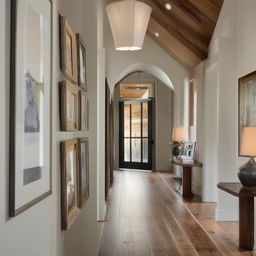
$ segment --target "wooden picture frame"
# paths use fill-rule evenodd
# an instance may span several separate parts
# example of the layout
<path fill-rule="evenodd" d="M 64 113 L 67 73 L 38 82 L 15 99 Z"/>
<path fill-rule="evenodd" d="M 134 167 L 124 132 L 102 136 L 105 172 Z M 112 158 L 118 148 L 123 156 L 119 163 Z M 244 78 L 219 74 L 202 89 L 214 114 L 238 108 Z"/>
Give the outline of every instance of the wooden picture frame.
<path fill-rule="evenodd" d="M 87 200 L 89 197 L 89 145 L 88 138 L 79 138 L 78 141 L 78 156 L 79 162 L 78 181 L 78 191 L 79 203 L 79 207 L 82 208 L 84 204 Z"/>
<path fill-rule="evenodd" d="M 78 84 L 83 90 L 87 91 L 88 89 L 87 84 L 86 65 L 86 47 L 84 41 L 79 33 L 76 34 L 77 48 L 77 67 L 78 73 L 77 71 L 78 77 Z"/>
<path fill-rule="evenodd" d="M 84 131 L 88 130 L 87 124 L 88 120 L 88 112 L 87 108 L 88 106 L 88 98 L 87 93 L 82 90 L 80 90 L 79 93 L 79 130 Z"/>
<path fill-rule="evenodd" d="M 52 113 L 51 109 L 52 103 L 52 19 L 53 15 L 52 6 L 52 1 L 48 0 L 29 0 L 25 1 L 17 0 L 11 0 L 11 38 L 10 75 L 10 140 L 9 163 L 10 170 L 9 177 L 9 216 L 13 217 L 21 213 L 48 196 L 52 193 L 51 166 L 51 139 Z"/>
<path fill-rule="evenodd" d="M 76 34 L 74 33 L 72 28 L 64 16 L 59 15 L 60 25 L 60 57 L 61 69 L 67 79 L 71 80 L 72 82 L 77 83 L 77 49 Z"/>
<path fill-rule="evenodd" d="M 73 223 L 74 223 L 76 219 L 80 215 L 78 192 L 78 175 L 77 177 L 78 169 L 78 144 L 76 139 L 72 140 L 61 142 L 61 226 L 62 230 L 68 230 Z"/>
<path fill-rule="evenodd" d="M 73 84 L 66 80 L 65 80 L 61 82 L 60 83 L 60 98 L 61 102 L 60 106 L 61 110 L 61 130 L 64 131 L 76 131 L 78 130 L 79 122 L 79 97 L 78 99 L 79 90 L 77 86 Z"/>
<path fill-rule="evenodd" d="M 245 156 L 240 154 L 240 143 L 242 131 L 244 127 L 249 126 L 256 126 L 256 101 L 255 97 L 256 93 L 256 71 L 255 71 L 240 78 L 238 82 L 238 136 L 238 155 L 241 156 Z"/>

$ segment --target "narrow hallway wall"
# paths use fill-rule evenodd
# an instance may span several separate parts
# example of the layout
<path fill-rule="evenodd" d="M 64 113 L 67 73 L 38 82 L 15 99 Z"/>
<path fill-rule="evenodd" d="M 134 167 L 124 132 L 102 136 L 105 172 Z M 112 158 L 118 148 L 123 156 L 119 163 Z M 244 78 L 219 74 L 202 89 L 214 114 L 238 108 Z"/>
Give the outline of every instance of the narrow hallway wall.
<path fill-rule="evenodd" d="M 0 112 L 2 119 L 0 126 L 0 141 L 1 145 L 0 158 L 0 255 L 9 256 L 82 256 L 88 255 L 92 256 L 97 255 L 101 232 L 101 226 L 97 221 L 97 186 L 98 182 L 97 177 L 97 115 L 98 85 L 97 71 L 99 66 L 97 61 L 98 51 L 97 43 L 98 39 L 98 22 L 97 18 L 98 6 L 98 1 L 84 0 L 78 0 L 74 1 L 66 0 L 53 0 L 53 72 L 52 91 L 53 102 L 52 117 L 53 121 L 52 128 L 52 195 L 38 203 L 15 218 L 8 219 L 8 184 L 9 166 L 8 162 L 9 156 L 8 152 L 9 147 L 9 74 L 10 6 L 10 0 L 4 0 L 0 2 L 0 30 L 1 34 L 0 47 L 0 81 L 1 95 L 0 93 L 1 105 Z M 60 72 L 59 63 L 59 25 L 58 14 L 60 13 L 65 16 L 75 31 L 80 33 L 85 41 L 87 49 L 87 78 L 89 90 L 90 112 L 90 132 L 60 132 L 59 107 L 59 87 L 58 83 L 64 78 Z M 89 136 L 90 158 L 90 197 L 82 210 L 80 215 L 68 232 L 61 231 L 60 168 L 60 141 L 81 137 Z"/>

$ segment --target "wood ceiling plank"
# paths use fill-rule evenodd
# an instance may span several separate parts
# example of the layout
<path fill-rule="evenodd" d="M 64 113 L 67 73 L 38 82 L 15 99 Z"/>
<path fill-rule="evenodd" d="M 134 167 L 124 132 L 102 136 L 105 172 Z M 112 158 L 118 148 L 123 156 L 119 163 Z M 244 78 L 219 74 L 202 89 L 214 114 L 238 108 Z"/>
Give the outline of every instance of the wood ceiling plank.
<path fill-rule="evenodd" d="M 203 13 L 204 13 L 215 25 L 218 19 L 219 13 L 219 9 L 212 1 L 202 0 L 188 0 L 191 4 L 195 6 L 198 10 Z"/>
<path fill-rule="evenodd" d="M 182 24 L 177 22 L 172 16 L 170 16 L 164 12 L 163 11 L 156 3 L 156 1 L 152 0 L 145 0 L 144 2 L 148 4 L 152 7 L 153 11 L 151 15 L 151 17 L 159 23 L 183 44 L 201 58 L 202 60 L 206 58 L 207 56 L 208 42 L 200 40 L 199 36 L 198 38 L 198 33 L 189 29 L 185 26 L 182 26 Z"/>
<path fill-rule="evenodd" d="M 212 33 L 215 24 L 206 16 L 202 13 L 190 3 L 188 1 L 174 0 L 168 0 L 172 7 L 170 11 L 165 8 L 166 1 L 164 0 L 157 0 L 158 5 L 162 10 L 164 12 L 169 16 L 170 16 L 174 17 L 177 21 L 179 23 L 183 24 L 183 26 L 187 26 L 190 30 L 195 31 L 195 33 L 198 33 L 198 37 L 208 42 L 210 40 Z"/>
<path fill-rule="evenodd" d="M 187 68 L 192 68 L 199 64 L 199 63 L 203 60 L 199 57 L 192 51 L 179 41 L 176 37 L 171 34 L 155 20 L 151 18 L 149 23 L 148 30 L 148 35 L 164 49 L 174 58 L 180 63 Z M 157 38 L 154 34 L 156 30 L 161 35 Z"/>

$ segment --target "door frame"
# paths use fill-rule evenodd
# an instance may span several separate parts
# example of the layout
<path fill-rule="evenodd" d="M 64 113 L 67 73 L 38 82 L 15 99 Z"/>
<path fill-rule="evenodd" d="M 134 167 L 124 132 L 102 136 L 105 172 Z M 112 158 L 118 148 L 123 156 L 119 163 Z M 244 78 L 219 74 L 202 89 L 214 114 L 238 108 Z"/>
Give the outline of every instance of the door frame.
<path fill-rule="evenodd" d="M 135 169 L 148 170 L 152 170 L 152 157 L 153 159 L 152 150 L 153 143 L 152 132 L 152 118 L 153 120 L 152 111 L 152 100 L 147 100 L 148 104 L 148 163 L 136 162 L 125 162 L 124 159 L 124 105 L 125 101 L 119 102 L 119 168 Z M 143 149 L 143 143 L 141 143 L 141 159 L 143 158 L 142 156 L 143 152 L 142 147 Z M 141 111 L 141 123 L 142 121 L 142 117 L 143 111 Z M 131 154 L 131 142 L 130 140 L 130 156 Z M 141 124 L 141 135 L 143 127 Z M 131 112 L 130 114 L 130 124 L 131 122 Z M 134 101 L 135 104 L 139 101 Z M 143 103 L 143 100 L 138 102 Z M 134 102 L 132 102 L 128 104 L 132 104 Z"/>

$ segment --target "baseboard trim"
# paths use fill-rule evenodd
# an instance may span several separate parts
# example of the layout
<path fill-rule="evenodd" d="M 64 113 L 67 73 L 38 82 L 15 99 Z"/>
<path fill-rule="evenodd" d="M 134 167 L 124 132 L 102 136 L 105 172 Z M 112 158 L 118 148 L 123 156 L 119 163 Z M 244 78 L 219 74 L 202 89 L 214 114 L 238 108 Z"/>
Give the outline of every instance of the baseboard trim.
<path fill-rule="evenodd" d="M 218 209 L 218 207 L 215 211 L 215 220 L 218 221 L 237 221 L 239 220 L 239 216 L 238 209 Z"/>

